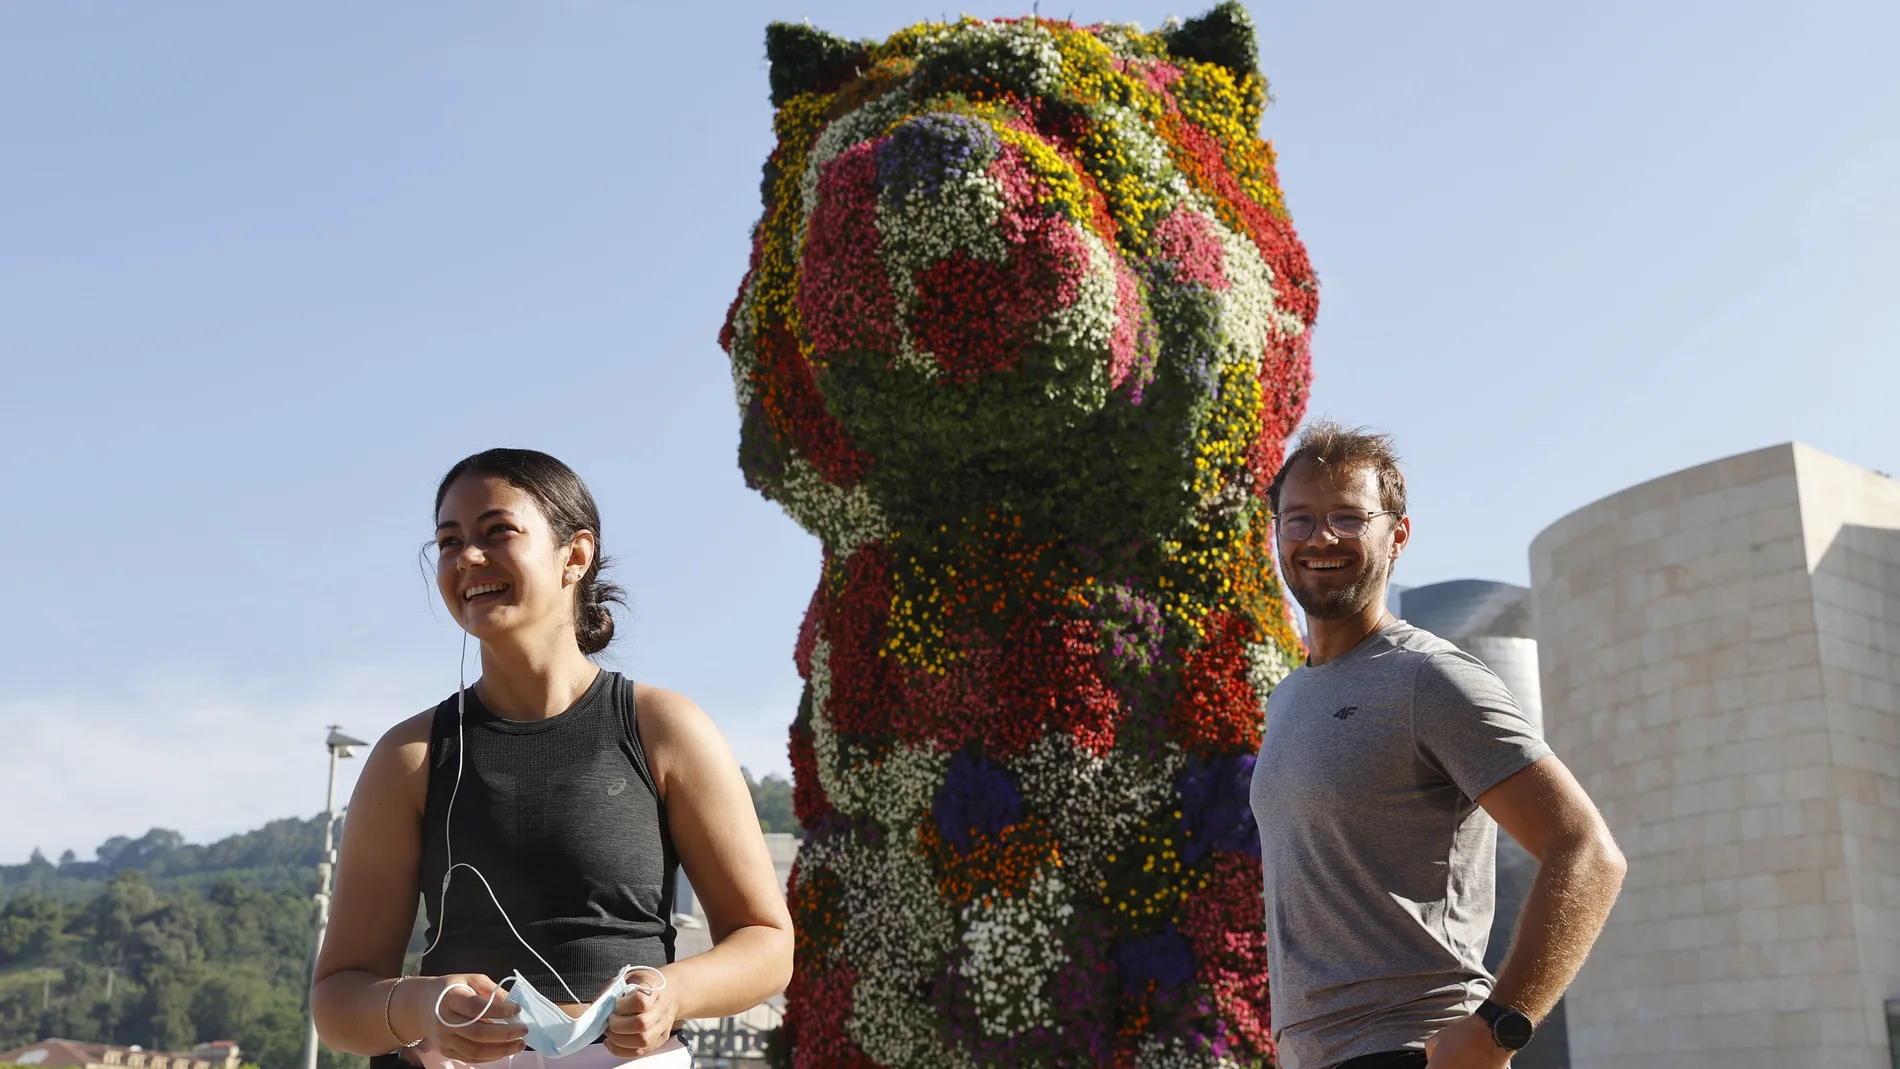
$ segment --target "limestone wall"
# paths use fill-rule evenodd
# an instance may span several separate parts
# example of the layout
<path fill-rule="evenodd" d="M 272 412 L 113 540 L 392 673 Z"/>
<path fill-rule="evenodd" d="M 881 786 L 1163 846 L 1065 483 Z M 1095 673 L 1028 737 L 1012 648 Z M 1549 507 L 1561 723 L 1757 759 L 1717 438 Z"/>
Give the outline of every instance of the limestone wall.
<path fill-rule="evenodd" d="M 1576 1069 L 1631 1065 L 1735 1069 L 1800 1065 L 1890 1069 L 1881 1001 L 1900 992 L 1900 751 L 1895 638 L 1900 632 L 1900 485 L 1802 446 L 1783 445 L 1718 461 L 1634 487 L 1573 513 L 1543 532 L 1532 545 L 1531 560 L 1547 736 L 1601 806 L 1632 865 L 1623 900 L 1568 998 L 1571 1053 Z"/>

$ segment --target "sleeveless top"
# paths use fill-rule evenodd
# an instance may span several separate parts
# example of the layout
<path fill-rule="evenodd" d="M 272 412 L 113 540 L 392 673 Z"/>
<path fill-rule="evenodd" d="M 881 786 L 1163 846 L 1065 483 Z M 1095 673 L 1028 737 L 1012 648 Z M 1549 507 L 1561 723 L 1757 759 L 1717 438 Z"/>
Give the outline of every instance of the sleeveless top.
<path fill-rule="evenodd" d="M 675 931 L 670 922 L 678 861 L 663 807 L 637 733 L 632 682 L 605 668 L 569 710 L 545 720 L 518 722 L 494 716 L 469 688 L 458 754 L 457 700 L 453 695 L 434 710 L 419 883 L 429 924 L 427 941 L 441 940 L 421 961 L 423 975 L 474 972 L 499 980 L 517 971 L 552 1001 L 571 1001 L 549 966 L 566 981 L 575 1002 L 591 1002 L 625 965 L 661 966 L 674 961 Z M 452 857 L 455 868 L 445 897 L 441 888 Z"/>

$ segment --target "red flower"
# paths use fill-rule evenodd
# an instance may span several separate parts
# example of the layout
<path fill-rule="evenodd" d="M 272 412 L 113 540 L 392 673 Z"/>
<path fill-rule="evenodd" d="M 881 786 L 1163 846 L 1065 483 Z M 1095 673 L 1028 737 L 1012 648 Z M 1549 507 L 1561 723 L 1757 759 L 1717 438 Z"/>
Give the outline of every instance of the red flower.
<path fill-rule="evenodd" d="M 1216 850 L 1206 886 L 1190 895 L 1180 929 L 1192 946 L 1198 964 L 1198 978 L 1210 988 L 1220 1012 L 1262 1056 L 1272 1052 L 1263 893 L 1259 860 L 1248 855 Z"/>
<path fill-rule="evenodd" d="M 988 726 L 1000 716 L 1000 699 L 996 685 L 1000 670 L 1001 651 L 978 632 L 967 632 L 948 641 L 958 654 L 946 671 L 937 674 L 917 667 L 902 673 L 903 699 L 893 725 L 900 739 L 909 745 L 931 745 L 941 752 L 954 752 L 985 733 Z"/>
<path fill-rule="evenodd" d="M 795 974 L 787 990 L 787 1019 L 798 1023 L 792 1057 L 794 1069 L 877 1069 L 876 1063 L 866 1056 L 845 1032 L 845 1025 L 854 1010 L 855 971 L 847 966 L 830 969 L 805 969 Z"/>
<path fill-rule="evenodd" d="M 1225 275 L 1224 253 L 1214 228 L 1208 219 L 1198 211 L 1182 204 L 1159 223 L 1154 230 L 1154 243 L 1159 257 L 1172 264 L 1175 282 L 1183 284 L 1201 284 L 1212 290 L 1226 290 L 1232 285 Z"/>
<path fill-rule="evenodd" d="M 974 740 L 992 755 L 1018 756 L 1051 731 L 1063 731 L 1092 753 L 1104 754 L 1113 746 L 1121 702 L 1101 673 L 1102 648 L 1092 622 L 1066 617 L 1021 616 L 1000 646 L 972 633 L 953 642 L 959 656 L 942 675 L 916 670 L 905 674 L 903 710 L 894 726 L 906 741 L 932 743 L 941 751 L 955 751 Z"/>
<path fill-rule="evenodd" d="M 809 725 L 796 722 L 790 730 L 789 755 L 794 781 L 793 803 L 795 815 L 802 827 L 811 828 L 821 819 L 835 812 L 823 788 L 818 775 L 813 735 Z"/>
<path fill-rule="evenodd" d="M 842 733 L 879 733 L 888 731 L 901 696 L 888 658 L 884 657 L 892 592 L 889 557 L 881 545 L 871 544 L 859 548 L 844 563 L 834 592 L 825 598 L 820 635 L 830 643 L 830 696 L 824 712 L 835 729 Z"/>
<path fill-rule="evenodd" d="M 818 188 L 818 198 L 808 226 L 797 305 L 802 324 L 813 346 L 814 357 L 822 363 L 829 355 L 850 350 L 894 355 L 896 303 L 878 253 L 876 141 L 856 145 L 825 166 Z"/>
<path fill-rule="evenodd" d="M 818 387 L 813 368 L 783 323 L 774 323 L 759 340 L 760 360 L 755 376 L 769 426 L 781 441 L 787 442 L 815 466 L 828 481 L 845 488 L 855 487 L 872 465 L 872 458 L 858 449 L 830 411 Z"/>
<path fill-rule="evenodd" d="M 1102 652 L 1093 623 L 1065 616 L 1043 619 L 1024 617 L 1013 630 L 1004 646 L 997 686 L 1003 705 L 986 738 L 989 751 L 1007 755 L 1020 754 L 1050 730 L 1066 732 L 1081 746 L 1100 756 L 1113 747 L 1120 701 L 1101 673 Z"/>
<path fill-rule="evenodd" d="M 1305 411 L 1311 374 L 1310 331 L 1293 337 L 1273 336 L 1269 341 L 1260 372 L 1262 400 L 1261 431 L 1249 449 L 1249 463 L 1254 475 L 1254 493 L 1263 499 L 1284 458 L 1284 444 L 1299 424 Z"/>
<path fill-rule="evenodd" d="M 1258 697 L 1247 677 L 1248 664 L 1245 648 L 1251 630 L 1242 618 L 1224 613 L 1210 614 L 1205 623 L 1207 637 L 1201 646 L 1188 653 L 1181 672 L 1181 689 L 1169 714 L 1170 728 L 1188 752 L 1211 757 L 1259 748 L 1262 713 Z"/>
<path fill-rule="evenodd" d="M 1002 263 L 976 259 L 960 249 L 916 275 L 917 302 L 910 326 L 918 348 L 935 355 L 952 383 L 967 383 L 987 373 L 1014 368 L 1039 319 L 1074 302 L 1090 260 L 1080 237 L 1065 219 L 1044 213 L 1036 202 L 1036 183 L 1015 146 L 1008 146 L 990 170 L 1002 185 L 1007 206 L 999 227 L 1009 255 Z"/>

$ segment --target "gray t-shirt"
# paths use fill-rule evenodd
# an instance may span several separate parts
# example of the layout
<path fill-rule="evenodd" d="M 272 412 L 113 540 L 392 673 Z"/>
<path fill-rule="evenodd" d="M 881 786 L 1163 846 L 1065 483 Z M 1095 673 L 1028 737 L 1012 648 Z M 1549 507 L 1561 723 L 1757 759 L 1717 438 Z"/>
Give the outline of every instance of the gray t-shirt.
<path fill-rule="evenodd" d="M 1263 746 L 1251 783 L 1251 802 L 1262 842 L 1272 1024 L 1282 1069 L 1323 1069 L 1364 1053 L 1423 1047 L 1426 1037 L 1476 1009 L 1494 980 L 1482 964 L 1494 909 L 1496 824 L 1473 799 L 1551 752 L 1495 673 L 1445 640 L 1401 621 L 1384 627 L 1340 658 L 1295 670 L 1270 693 Z"/>

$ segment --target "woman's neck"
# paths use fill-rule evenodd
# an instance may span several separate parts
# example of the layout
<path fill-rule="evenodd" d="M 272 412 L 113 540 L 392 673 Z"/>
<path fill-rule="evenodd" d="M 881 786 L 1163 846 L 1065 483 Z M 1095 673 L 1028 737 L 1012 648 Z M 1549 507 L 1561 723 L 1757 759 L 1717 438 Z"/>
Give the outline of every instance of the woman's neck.
<path fill-rule="evenodd" d="M 484 641 L 481 648 L 482 675 L 478 685 L 482 705 L 499 718 L 515 721 L 533 721 L 557 716 L 572 706 L 594 682 L 601 669 L 580 652 L 571 632 L 565 632 L 543 646 Z"/>

